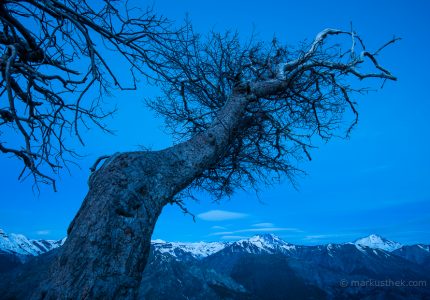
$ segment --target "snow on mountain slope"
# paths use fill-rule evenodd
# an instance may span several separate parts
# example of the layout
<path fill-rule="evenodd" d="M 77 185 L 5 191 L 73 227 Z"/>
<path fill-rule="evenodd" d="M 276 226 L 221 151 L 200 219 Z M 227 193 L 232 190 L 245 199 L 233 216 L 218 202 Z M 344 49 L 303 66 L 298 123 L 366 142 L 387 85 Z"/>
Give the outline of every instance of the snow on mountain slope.
<path fill-rule="evenodd" d="M 427 252 L 430 252 L 430 245 L 426 245 L 418 244 L 417 246 L 421 249 Z"/>
<path fill-rule="evenodd" d="M 153 240 L 152 243 L 155 249 L 161 253 L 167 253 L 175 257 L 177 257 L 184 253 L 188 254 L 195 258 L 200 259 L 204 258 L 217 252 L 223 249 L 228 243 L 216 242 L 212 242 L 208 243 L 204 242 L 189 243 L 181 242 L 168 242 L 161 240 Z"/>
<path fill-rule="evenodd" d="M 230 252 L 235 252 L 244 251 L 250 253 L 271 253 L 269 254 L 278 253 L 287 253 L 296 250 L 296 246 L 288 243 L 282 240 L 278 237 L 272 234 L 265 234 L 261 235 L 257 235 L 247 239 L 240 240 L 229 245 Z"/>
<path fill-rule="evenodd" d="M 60 246 L 64 243 L 64 239 L 59 241 L 53 240 L 30 240 L 21 234 L 9 234 L 5 233 L 1 228 L 0 231 L 0 250 L 5 251 L 3 252 L 14 254 L 28 256 L 28 255 L 35 256 L 47 252 Z"/>
<path fill-rule="evenodd" d="M 198 242 L 194 243 L 180 242 L 168 242 L 161 240 L 153 240 L 151 243 L 155 250 L 163 254 L 169 254 L 178 259 L 183 259 L 187 257 L 191 257 L 197 259 L 202 259 L 224 249 L 228 252 L 269 253 L 281 253 L 290 255 L 295 253 L 306 246 L 297 246 L 286 242 L 272 234 L 263 234 L 240 240 L 233 242 Z M 20 256 L 35 256 L 47 252 L 60 246 L 64 243 L 65 238 L 59 241 L 51 240 L 31 240 L 20 234 L 8 234 L 0 229 L 0 251 L 13 254 Z M 359 239 L 352 243 L 346 243 L 355 245 L 359 251 L 364 251 L 368 248 L 391 252 L 401 248 L 402 244 L 388 240 L 377 235 L 373 234 Z M 329 244 L 325 246 L 330 256 L 342 246 L 341 244 Z M 429 251 L 429 246 L 420 245 L 424 250 Z"/>
<path fill-rule="evenodd" d="M 373 234 L 372 234 L 368 236 L 357 240 L 353 243 L 358 247 L 368 247 L 374 249 L 379 249 L 391 252 L 398 249 L 402 247 L 403 245 L 397 242 L 391 241 L 377 235 Z"/>
<path fill-rule="evenodd" d="M 0 229 L 0 251 L 21 256 L 36 256 L 54 249 L 64 244 L 66 238 L 57 241 L 55 240 L 31 240 L 21 234 L 8 234 Z M 210 255 L 223 249 L 228 243 L 216 242 L 208 243 L 202 242 L 194 243 L 172 242 L 167 242 L 160 240 L 153 240 L 152 243 L 155 249 L 162 253 L 168 253 L 175 257 L 186 254 L 190 255 L 195 258 L 200 259 Z"/>

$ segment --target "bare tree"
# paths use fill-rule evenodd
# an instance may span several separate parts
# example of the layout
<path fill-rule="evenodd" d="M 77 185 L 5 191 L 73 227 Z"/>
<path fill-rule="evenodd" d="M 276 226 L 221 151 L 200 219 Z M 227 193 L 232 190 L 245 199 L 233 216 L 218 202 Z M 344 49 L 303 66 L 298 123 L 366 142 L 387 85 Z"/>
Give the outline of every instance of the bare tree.
<path fill-rule="evenodd" d="M 18 8 L 36 17 L 28 7 L 36 7 L 61 24 L 48 28 L 64 31 L 68 48 L 89 59 L 88 73 L 79 82 L 42 73 L 29 61 L 22 63 L 17 50 L 8 45 L 2 67 L 9 106 L 1 111 L 3 122 L 17 126 L 26 141 L 32 136 L 25 130 L 33 125 L 29 111 L 39 108 L 34 103 L 37 95 L 54 110 L 42 115 L 54 121 L 58 98 L 50 92 L 37 88 L 44 82 L 59 81 L 73 87 L 69 92 L 75 95 L 82 81 L 87 85 L 94 81 L 103 86 L 101 67 L 118 83 L 107 62 L 95 48 L 93 40 L 86 38 L 89 31 L 112 43 L 144 77 L 161 88 L 163 95 L 157 99 L 148 99 L 148 105 L 165 118 L 167 127 L 179 140 L 175 145 L 160 151 L 131 151 L 103 157 L 96 161 L 89 179 L 89 191 L 78 213 L 69 227 L 67 241 L 50 267 L 50 274 L 33 295 L 34 299 L 81 299 L 85 298 L 122 299 L 135 298 L 147 259 L 152 232 L 162 208 L 169 203 L 177 203 L 186 211 L 183 201 L 189 193 L 197 189 L 207 190 L 217 198 L 232 194 L 234 189 L 272 182 L 284 176 L 292 180 L 299 170 L 297 163 L 303 158 L 311 159 L 310 152 L 318 137 L 326 141 L 335 136 L 348 136 L 359 119 L 354 96 L 367 89 L 352 86 L 366 79 L 397 80 L 390 72 L 379 64 L 377 58 L 383 49 L 397 40 L 393 38 L 375 51 L 369 51 L 355 32 L 330 29 L 322 30 L 313 41 L 296 49 L 291 49 L 274 40 L 270 43 L 253 41 L 243 44 L 235 33 L 211 33 L 205 38 L 195 34 L 188 24 L 174 33 L 163 21 L 154 17 L 145 20 L 124 19 L 111 7 L 112 1 L 105 1 L 103 10 L 96 12 L 88 6 L 75 6 L 72 1 L 8 1 L 2 5 L 4 29 L 18 31 L 7 36 L 28 46 L 34 34 L 27 30 L 29 37 L 14 24 L 13 14 L 24 16 Z M 83 112 L 79 103 L 84 87 L 73 107 L 59 106 L 72 111 L 76 118 L 58 117 L 72 127 L 84 115 L 99 124 L 98 119 L 92 117 L 93 109 L 100 109 L 98 103 Z M 23 150 L 12 150 L 36 176 L 43 176 L 32 165 L 40 156 L 32 151 L 31 145 Z M 68 59 L 46 59 L 47 50 L 43 50 L 44 64 L 72 75 Z M 16 101 L 26 103 L 28 115 L 22 116 L 13 108 Z M 18 75 L 24 78 L 27 88 L 16 89 Z M 142 32 L 129 32 L 128 26 L 137 26 Z M 51 147 L 49 138 L 41 147 Z M 108 21 L 111 14 L 117 17 L 115 22 Z M 26 49 L 20 57 L 34 53 Z M 75 36 L 70 30 L 70 26 L 79 31 Z M 39 24 L 51 24 L 40 17 Z M 59 43 L 56 52 L 65 53 Z M 49 162 L 49 156 L 42 156 L 41 161 Z M 62 56 L 74 58 L 76 54 Z"/>
<path fill-rule="evenodd" d="M 1 81 L 0 86 L 0 152 L 20 159 L 24 165 L 19 179 L 32 175 L 36 184 L 40 182 L 52 184 L 55 190 L 55 180 L 53 175 L 77 154 L 69 144 L 70 136 L 75 136 L 83 144 L 79 129 L 94 125 L 105 131 L 109 131 L 103 121 L 114 110 L 107 110 L 101 98 L 112 89 L 136 89 L 136 74 L 143 74 L 146 79 L 151 79 L 150 71 L 157 68 L 157 52 L 167 40 L 174 39 L 177 33 L 172 29 L 168 20 L 162 17 L 158 17 L 149 9 L 142 11 L 136 8 L 129 8 L 126 4 L 115 1 L 102 1 L 97 5 L 84 1 L 74 1 L 9 0 L 0 2 L 0 49 L 3 54 L 0 60 Z M 122 60 L 121 70 L 116 70 L 112 65 L 112 57 Z M 10 138 L 17 134 L 20 138 Z M 125 83 L 120 80 L 125 77 Z"/>

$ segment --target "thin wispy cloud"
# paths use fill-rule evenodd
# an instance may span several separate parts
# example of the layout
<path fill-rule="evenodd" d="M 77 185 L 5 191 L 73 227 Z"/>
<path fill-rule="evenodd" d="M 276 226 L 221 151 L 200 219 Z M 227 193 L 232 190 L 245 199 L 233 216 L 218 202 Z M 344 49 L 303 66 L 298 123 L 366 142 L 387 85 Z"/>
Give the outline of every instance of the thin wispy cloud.
<path fill-rule="evenodd" d="M 220 221 L 229 220 L 240 219 L 248 217 L 248 214 L 236 212 L 221 210 L 211 210 L 197 215 L 197 217 L 203 220 L 208 221 Z"/>
<path fill-rule="evenodd" d="M 251 228 L 234 231 L 237 233 L 244 232 L 274 232 L 287 231 L 296 232 L 300 232 L 302 231 L 296 228 L 284 227 L 263 227 L 259 228 Z"/>
<path fill-rule="evenodd" d="M 261 233 L 282 232 L 293 232 L 297 233 L 298 232 L 302 232 L 302 231 L 296 228 L 284 227 L 267 227 L 263 228 L 250 228 L 231 231 L 216 232 L 209 235 L 214 236 L 220 236 L 233 235 L 242 233 Z"/>
<path fill-rule="evenodd" d="M 333 235 L 309 235 L 302 238 L 305 240 L 316 240 L 325 239 L 333 237 Z"/>
<path fill-rule="evenodd" d="M 217 226 L 212 226 L 211 229 L 218 230 L 223 230 L 228 229 L 226 227 L 215 225 Z"/>
<path fill-rule="evenodd" d="M 236 232 L 229 231 L 226 231 L 222 232 L 217 232 L 209 234 L 211 236 L 227 235 L 233 234 Z"/>
<path fill-rule="evenodd" d="M 324 234 L 308 235 L 303 237 L 303 240 L 310 241 L 315 241 L 328 240 L 333 240 L 334 238 L 355 237 L 357 236 L 357 233 L 342 233 L 336 234 L 338 233 L 335 233 L 331 234 Z M 367 234 L 365 233 L 361 234 L 363 235 L 363 236 Z"/>
<path fill-rule="evenodd" d="M 228 240 L 236 240 L 249 238 L 247 236 L 233 235 L 225 235 L 227 236 L 222 236 L 221 239 Z"/>
<path fill-rule="evenodd" d="M 266 222 L 264 223 L 257 223 L 250 226 L 257 227 L 274 227 L 274 225 L 275 224 Z"/>
<path fill-rule="evenodd" d="M 43 236 L 46 235 L 48 235 L 52 232 L 49 230 L 40 230 L 35 232 L 37 233 L 35 234 Z"/>

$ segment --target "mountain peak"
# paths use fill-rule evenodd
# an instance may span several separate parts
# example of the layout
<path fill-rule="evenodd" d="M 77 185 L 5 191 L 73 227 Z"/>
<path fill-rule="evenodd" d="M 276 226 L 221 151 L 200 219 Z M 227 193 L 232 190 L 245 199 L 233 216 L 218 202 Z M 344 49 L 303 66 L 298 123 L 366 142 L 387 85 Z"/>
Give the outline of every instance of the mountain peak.
<path fill-rule="evenodd" d="M 167 253 L 175 257 L 183 255 L 184 253 L 190 255 L 195 258 L 201 259 L 219 251 L 223 249 L 227 244 L 220 242 L 196 242 L 192 243 L 182 242 L 169 242 L 158 239 L 152 241 L 151 243 L 159 253 Z"/>
<path fill-rule="evenodd" d="M 367 247 L 374 249 L 379 249 L 391 252 L 402 247 L 400 243 L 393 241 L 388 240 L 376 234 L 371 234 L 371 235 L 356 240 L 354 243 L 356 246 Z"/>
<path fill-rule="evenodd" d="M 262 241 L 271 243 L 276 242 L 283 242 L 279 237 L 273 234 L 267 233 L 263 234 L 260 234 L 253 236 L 248 239 L 248 241 L 253 242 L 258 241 Z"/>
<path fill-rule="evenodd" d="M 240 240 L 233 243 L 229 246 L 229 249 L 234 252 L 243 251 L 251 253 L 261 253 L 259 252 L 267 253 L 271 253 L 291 251 L 295 249 L 295 246 L 287 243 L 275 235 L 271 234 L 260 234 L 251 237 L 247 239 Z"/>
<path fill-rule="evenodd" d="M 57 241 L 53 240 L 31 240 L 21 234 L 7 233 L 0 229 L 0 250 L 7 253 L 12 253 L 25 256 L 30 255 L 35 256 L 49 251 L 60 246 L 64 243 L 65 239 Z"/>

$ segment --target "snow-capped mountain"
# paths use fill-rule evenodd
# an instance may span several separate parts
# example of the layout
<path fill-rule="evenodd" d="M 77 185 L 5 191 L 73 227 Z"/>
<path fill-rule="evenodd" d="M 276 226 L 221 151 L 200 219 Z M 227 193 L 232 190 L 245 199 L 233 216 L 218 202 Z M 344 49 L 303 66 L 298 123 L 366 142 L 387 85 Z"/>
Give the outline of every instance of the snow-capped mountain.
<path fill-rule="evenodd" d="M 291 255 L 305 246 L 299 246 L 288 243 L 273 234 L 263 234 L 240 240 L 233 242 L 196 242 L 192 243 L 182 242 L 169 242 L 161 240 L 153 240 L 151 244 L 157 253 L 169 254 L 175 257 L 180 258 L 187 256 L 198 259 L 202 259 L 213 254 L 223 250 L 230 252 L 265 253 L 269 254 L 278 253 L 287 254 Z M 59 247 L 64 243 L 65 239 L 59 240 L 31 240 L 20 234 L 8 234 L 0 229 L 0 251 L 15 254 L 21 256 L 36 256 Z M 370 235 L 359 239 L 352 243 L 346 244 L 353 244 L 359 249 L 367 248 L 376 249 L 392 252 L 403 247 L 403 245 L 397 242 L 391 241 L 375 234 Z M 340 244 L 327 244 L 327 250 L 340 246 Z M 420 246 L 424 248 L 429 246 Z"/>
<path fill-rule="evenodd" d="M 256 235 L 247 239 L 242 239 L 235 242 L 199 242 L 195 243 L 173 242 L 168 242 L 161 240 L 153 240 L 152 245 L 157 253 L 167 253 L 179 259 L 185 259 L 187 255 L 197 259 L 202 259 L 222 251 L 227 253 L 236 252 L 244 252 L 257 254 L 262 253 L 273 254 L 277 253 L 288 254 L 296 250 L 296 247 L 300 247 L 288 243 L 273 234 L 265 234 L 261 235 Z"/>
<path fill-rule="evenodd" d="M 5 233 L 1 228 L 0 231 L 0 251 L 7 253 L 16 255 L 24 260 L 26 256 L 36 256 L 54 249 L 59 247 L 64 243 L 65 239 L 61 240 L 31 240 L 21 234 L 9 234 Z"/>
<path fill-rule="evenodd" d="M 403 245 L 397 242 L 391 241 L 384 238 L 375 234 L 374 234 L 369 235 L 369 236 L 361 238 L 355 241 L 354 244 L 359 247 L 368 247 L 374 249 L 378 249 L 386 251 L 391 252 L 398 249 L 402 247 Z"/>
<path fill-rule="evenodd" d="M 375 278 L 429 282 L 430 255 L 429 246 L 420 244 L 404 246 L 375 235 L 360 239 L 352 243 L 308 246 L 289 244 L 273 234 L 264 234 L 233 242 L 205 242 L 189 243 L 152 240 L 149 259 L 143 274 L 138 299 L 226 299 L 283 299 L 280 295 L 290 295 L 292 299 L 395 299 L 420 299 L 430 299 L 430 290 L 426 287 L 411 288 L 403 294 L 399 294 L 399 287 L 387 287 L 383 289 L 373 289 L 339 288 L 339 282 L 357 280 L 364 282 Z M 7 234 L 0 230 L 0 295 L 10 298 L 26 299 L 32 287 L 17 287 L 12 291 L 10 282 L 22 282 L 23 278 L 3 280 L 8 276 L 20 276 L 21 272 L 8 272 L 13 269 L 30 268 L 36 274 L 40 274 L 47 261 L 56 257 L 54 253 L 43 256 L 41 265 L 34 264 L 39 260 L 35 259 L 23 265 L 25 261 L 18 258 L 34 256 L 59 246 L 64 241 L 34 241 L 17 234 Z"/>
<path fill-rule="evenodd" d="M 254 236 L 248 239 L 244 239 L 231 243 L 228 247 L 228 252 L 244 252 L 257 254 L 258 253 L 269 253 L 267 254 L 281 253 L 286 254 L 296 250 L 296 246 L 288 243 L 284 241 L 278 237 L 272 234 L 263 234 Z"/>
<path fill-rule="evenodd" d="M 198 242 L 194 243 L 174 242 L 167 242 L 159 239 L 157 240 L 153 240 L 151 243 L 155 250 L 161 253 L 167 253 L 177 258 L 182 257 L 186 254 L 192 256 L 193 258 L 200 259 L 211 255 L 225 248 L 229 243 L 215 242 Z"/>

